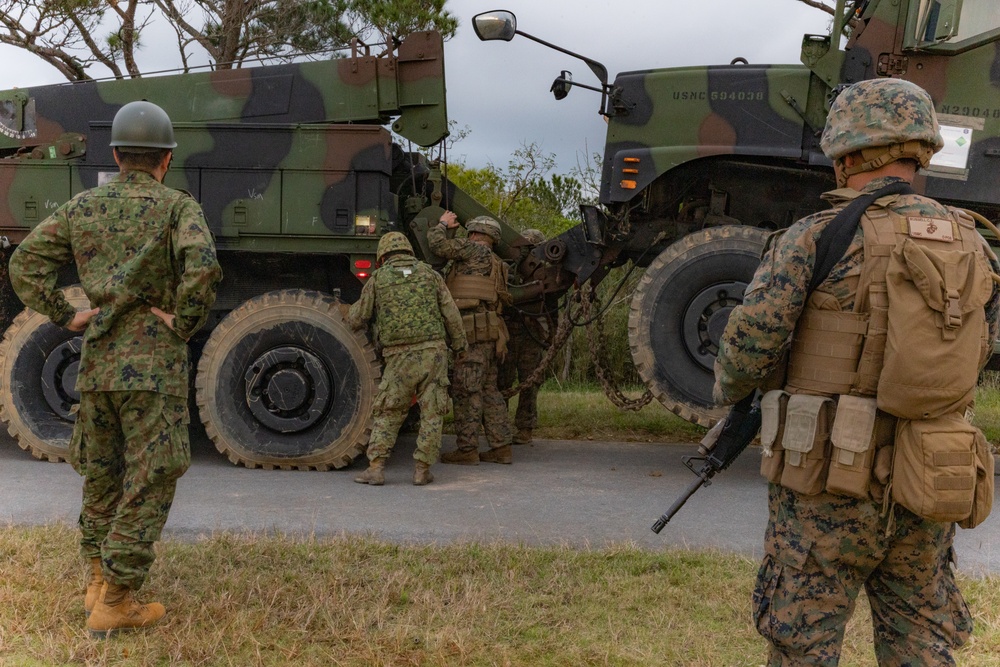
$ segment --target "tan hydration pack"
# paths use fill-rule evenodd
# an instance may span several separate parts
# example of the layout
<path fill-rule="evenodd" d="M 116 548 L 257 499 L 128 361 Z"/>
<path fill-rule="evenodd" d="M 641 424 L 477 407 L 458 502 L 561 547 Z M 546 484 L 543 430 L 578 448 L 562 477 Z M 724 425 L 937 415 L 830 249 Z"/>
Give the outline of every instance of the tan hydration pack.
<path fill-rule="evenodd" d="M 987 258 L 988 249 L 976 231 L 974 220 L 962 210 L 950 209 L 950 218 L 908 217 L 879 205 L 869 207 L 861 219 L 865 257 L 853 312 L 839 311 L 839 302 L 828 294 L 813 292 L 797 325 L 790 353 L 786 391 L 768 393 L 762 401 L 762 440 L 765 451 L 762 474 L 805 495 L 826 492 L 862 498 L 888 498 L 924 518 L 971 527 L 982 521 L 991 509 L 993 493 L 993 459 L 984 436 L 966 417 L 974 397 L 980 367 L 992 350 L 984 308 L 991 295 L 995 278 Z"/>

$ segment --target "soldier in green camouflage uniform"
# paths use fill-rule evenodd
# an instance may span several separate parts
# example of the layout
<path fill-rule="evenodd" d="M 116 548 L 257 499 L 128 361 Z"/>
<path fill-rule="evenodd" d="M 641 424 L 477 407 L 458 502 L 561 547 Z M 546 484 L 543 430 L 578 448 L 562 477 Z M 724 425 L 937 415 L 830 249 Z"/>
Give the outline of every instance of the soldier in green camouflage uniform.
<path fill-rule="evenodd" d="M 503 316 L 507 326 L 509 337 L 509 351 L 499 368 L 498 377 L 499 388 L 503 391 L 513 386 L 516 380 L 522 385 L 540 366 L 553 332 L 553 325 L 550 317 L 545 311 L 546 305 L 543 299 L 533 302 L 510 307 L 504 310 Z M 537 424 L 537 401 L 539 389 L 537 385 L 525 388 L 519 387 L 514 423 L 515 431 L 511 442 L 516 445 L 532 443 L 533 431 Z M 545 235 L 537 229 L 526 229 L 521 235 L 535 245 L 545 242 Z"/>
<path fill-rule="evenodd" d="M 769 666 L 838 665 L 844 630 L 863 587 L 872 608 L 876 657 L 881 666 L 953 665 L 952 650 L 965 642 L 972 631 L 972 620 L 951 572 L 954 524 L 925 520 L 898 505 L 822 492 L 808 496 L 771 482 L 764 557 L 753 596 L 755 621 L 759 632 L 771 643 Z M 835 208 L 798 221 L 771 243 L 740 307 L 734 310 L 723 335 L 716 364 L 715 396 L 720 403 L 734 403 L 758 387 L 783 386 L 782 366 L 792 336 L 805 305 L 814 268 L 818 235 L 849 201 L 898 180 L 909 181 L 942 145 L 931 99 L 922 89 L 903 80 L 863 81 L 845 90 L 834 102 L 822 140 L 823 149 L 834 162 L 840 188 L 824 196 Z M 816 291 L 834 296 L 843 311 L 852 311 L 864 260 L 863 235 L 860 224 L 851 245 Z M 952 219 L 945 206 L 923 196 L 903 194 L 877 200 L 905 216 Z M 998 298 L 996 288 L 985 310 L 992 338 L 996 336 Z"/>
<path fill-rule="evenodd" d="M 457 450 L 442 455 L 442 462 L 476 466 L 481 461 L 509 464 L 512 460 L 510 423 L 506 403 L 499 391 L 497 382 L 498 358 L 505 350 L 505 327 L 500 339 L 470 339 L 469 350 L 457 358 L 454 366 L 451 393 L 454 404 Z M 506 289 L 507 267 L 492 251 L 493 244 L 500 240 L 500 228 L 496 221 L 486 217 L 476 218 L 468 222 L 469 238 L 448 238 L 448 232 L 458 228 L 457 215 L 447 210 L 437 225 L 428 231 L 427 237 L 432 252 L 452 261 L 448 284 L 466 322 L 475 317 L 493 316 L 501 324 L 500 314 L 503 305 L 512 302 Z M 477 278 L 495 277 L 500 289 L 493 288 L 489 298 L 458 298 L 452 281 L 466 276 Z M 478 448 L 480 426 L 484 430 L 490 449 L 480 453 Z"/>
<path fill-rule="evenodd" d="M 82 397 L 70 447 L 70 462 L 85 479 L 80 520 L 82 552 L 94 568 L 85 603 L 90 631 L 102 636 L 110 631 L 153 624 L 165 613 L 161 604 L 135 604 L 131 594 L 143 585 L 155 556 L 154 547 L 171 507 L 177 480 L 190 465 L 188 395 L 190 363 L 186 341 L 206 322 L 221 275 L 212 238 L 199 204 L 189 194 L 161 185 L 176 144 L 168 116 L 158 107 L 146 101 L 125 105 L 114 118 L 111 144 L 121 169 L 118 179 L 75 196 L 29 233 L 10 260 L 11 279 L 18 296 L 29 307 L 49 317 L 54 324 L 85 332 L 76 386 Z M 59 267 L 74 263 L 93 309 L 76 313 L 56 285 Z"/>
<path fill-rule="evenodd" d="M 448 362 L 447 338 L 453 351 L 460 353 L 465 351 L 467 344 L 460 314 L 442 278 L 428 265 L 416 259 L 409 241 L 401 233 L 391 232 L 381 237 L 377 251 L 378 268 L 364 286 L 359 300 L 351 306 L 344 321 L 353 328 L 362 329 L 374 320 L 376 334 L 385 360 L 385 368 L 373 408 L 374 422 L 367 452 L 370 463 L 369 468 L 354 480 L 361 484 L 384 485 L 384 468 L 414 397 L 420 406 L 420 424 L 414 456 L 416 460 L 413 484 L 424 485 L 434 481 L 429 469 L 438 460 L 444 416 L 447 412 Z"/>

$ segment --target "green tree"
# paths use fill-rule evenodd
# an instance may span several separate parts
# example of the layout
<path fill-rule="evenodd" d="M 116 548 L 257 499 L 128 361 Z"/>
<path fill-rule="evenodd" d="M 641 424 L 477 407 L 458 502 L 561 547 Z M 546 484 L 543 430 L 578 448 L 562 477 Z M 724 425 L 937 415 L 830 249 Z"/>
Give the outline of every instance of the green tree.
<path fill-rule="evenodd" d="M 414 30 L 437 29 L 447 37 L 453 36 L 458 23 L 444 7 L 445 0 L 0 0 L 0 42 L 29 51 L 57 69 L 68 80 L 91 79 L 91 68 L 102 65 L 115 77 L 139 77 L 142 73 L 134 58 L 152 24 L 166 22 L 175 33 L 181 66 L 186 70 L 198 46 L 207 53 L 213 66 L 221 69 L 237 67 L 256 59 L 285 60 L 344 47 L 357 34 L 387 38 Z"/>

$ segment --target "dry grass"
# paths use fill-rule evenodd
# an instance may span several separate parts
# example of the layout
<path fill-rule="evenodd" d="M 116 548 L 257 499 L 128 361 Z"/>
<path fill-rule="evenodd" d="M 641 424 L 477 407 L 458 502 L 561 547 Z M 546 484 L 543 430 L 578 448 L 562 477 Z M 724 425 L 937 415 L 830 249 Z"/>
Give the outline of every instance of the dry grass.
<path fill-rule="evenodd" d="M 169 612 L 163 626 L 105 641 L 89 639 L 83 627 L 83 567 L 76 549 L 76 531 L 63 525 L 40 528 L 5 527 L 0 533 L 0 663 L 5 666 L 102 665 L 142 666 L 165 665 L 357 665 L 575 665 L 756 666 L 764 663 L 765 645 L 751 627 L 749 594 L 757 564 L 744 557 L 680 551 L 652 552 L 629 546 L 600 550 L 530 548 L 508 545 L 397 546 L 359 537 L 295 541 L 276 536 L 221 535 L 192 543 L 165 541 L 142 596 L 164 602 Z M 959 665 L 974 667 L 1000 664 L 1000 580 L 961 581 L 978 623 L 973 642 L 959 654 Z M 865 611 L 849 629 L 843 666 L 874 666 Z"/>

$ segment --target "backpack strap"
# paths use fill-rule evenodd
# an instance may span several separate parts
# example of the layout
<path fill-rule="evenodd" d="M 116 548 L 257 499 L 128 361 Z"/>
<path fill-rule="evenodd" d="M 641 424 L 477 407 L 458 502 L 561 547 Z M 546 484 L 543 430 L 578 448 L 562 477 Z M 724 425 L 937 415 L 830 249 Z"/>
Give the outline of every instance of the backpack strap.
<path fill-rule="evenodd" d="M 866 209 L 879 198 L 893 194 L 914 194 L 910 184 L 904 181 L 897 181 L 869 194 L 859 196 L 842 209 L 820 234 L 816 243 L 816 259 L 813 275 L 809 287 L 810 293 L 816 289 L 828 276 L 835 264 L 842 259 L 854 236 L 859 222 Z"/>

